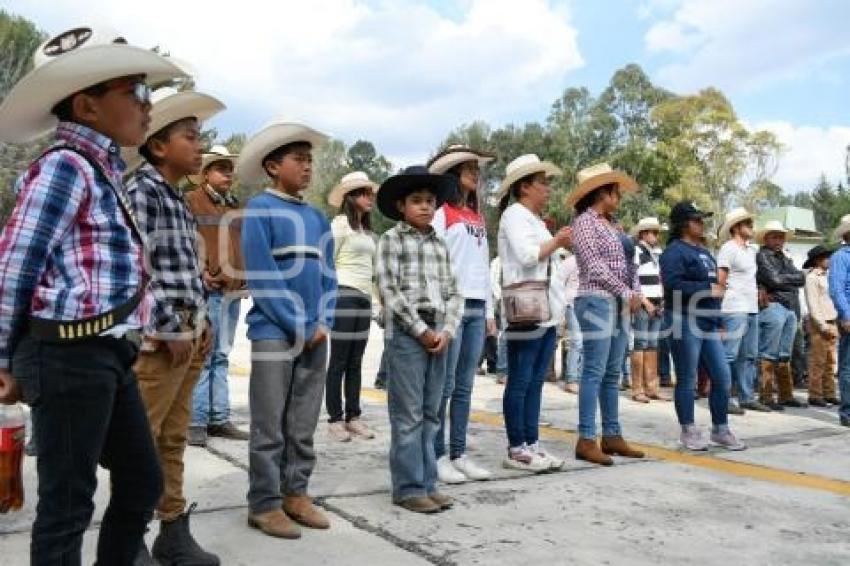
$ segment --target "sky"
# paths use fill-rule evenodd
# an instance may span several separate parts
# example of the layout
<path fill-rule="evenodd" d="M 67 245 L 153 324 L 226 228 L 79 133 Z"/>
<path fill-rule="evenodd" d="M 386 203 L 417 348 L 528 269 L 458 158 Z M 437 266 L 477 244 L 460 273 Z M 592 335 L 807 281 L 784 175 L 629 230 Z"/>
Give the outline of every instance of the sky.
<path fill-rule="evenodd" d="M 425 161 L 451 129 L 478 119 L 495 126 L 544 120 L 553 101 L 569 86 L 584 86 L 599 94 L 616 70 L 629 63 L 639 63 L 656 84 L 684 95 L 713 85 L 729 96 L 742 122 L 750 128 L 774 131 L 785 148 L 774 181 L 790 192 L 811 188 L 822 174 L 835 183 L 845 178 L 845 149 L 850 142 L 847 96 L 850 85 L 850 3 L 845 0 L 527 0 L 238 0 L 147 0 L 140 2 L 109 0 L 4 0 L 3 9 L 30 19 L 50 34 L 81 25 L 107 25 L 123 33 L 131 44 L 160 47 L 194 66 L 198 89 L 219 97 L 229 108 L 210 122 L 223 137 L 232 132 L 253 132 L 275 118 L 306 122 L 350 144 L 366 138 L 398 166 Z"/>

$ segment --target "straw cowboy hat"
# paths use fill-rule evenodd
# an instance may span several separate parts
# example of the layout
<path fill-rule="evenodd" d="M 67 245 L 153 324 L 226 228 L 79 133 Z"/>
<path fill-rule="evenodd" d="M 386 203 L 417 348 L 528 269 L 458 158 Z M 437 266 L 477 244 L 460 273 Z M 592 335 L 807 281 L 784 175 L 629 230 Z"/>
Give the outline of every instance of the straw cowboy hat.
<path fill-rule="evenodd" d="M 731 230 L 737 225 L 748 220 L 754 220 L 755 216 L 754 214 L 749 212 L 743 207 L 739 207 L 734 209 L 725 215 L 724 221 L 718 231 L 718 236 L 720 241 L 723 242 L 727 241 L 731 236 Z"/>
<path fill-rule="evenodd" d="M 665 229 L 657 217 L 646 217 L 639 220 L 639 222 L 631 229 L 631 235 L 637 237 L 642 231 L 654 231 L 659 232 Z"/>
<path fill-rule="evenodd" d="M 188 76 L 187 70 L 174 61 L 147 49 L 131 46 L 116 31 L 106 28 L 79 27 L 62 33 L 41 44 L 33 55 L 34 68 L 16 84 L 0 105 L 0 140 L 14 143 L 28 142 L 48 132 L 56 126 L 57 118 L 50 112 L 56 105 L 67 97 L 104 81 L 132 75 L 145 75 L 146 84 L 155 85 L 180 77 Z"/>
<path fill-rule="evenodd" d="M 635 191 L 639 190 L 639 186 L 635 180 L 624 172 L 615 170 L 607 163 L 601 163 L 578 171 L 577 178 L 578 184 L 574 190 L 567 196 L 566 201 L 567 206 L 574 208 L 578 202 L 593 191 L 605 185 L 612 184 L 618 185 L 621 191 Z"/>
<path fill-rule="evenodd" d="M 513 184 L 520 180 L 532 175 L 543 173 L 548 177 L 558 176 L 562 175 L 562 170 L 551 162 L 543 161 L 535 154 L 527 154 L 518 157 L 508 164 L 505 171 L 505 177 L 499 187 L 497 194 L 497 199 L 502 199 L 508 192 Z"/>
<path fill-rule="evenodd" d="M 787 236 L 791 231 L 786 229 L 781 221 L 777 220 L 770 220 L 757 230 L 755 234 L 756 242 L 763 243 L 766 234 L 778 232 Z"/>
<path fill-rule="evenodd" d="M 443 174 L 461 163 L 476 161 L 481 167 L 494 160 L 495 156 L 491 153 L 475 150 L 463 145 L 451 145 L 433 157 L 427 165 L 430 172 L 436 174 Z"/>
<path fill-rule="evenodd" d="M 203 173 L 208 167 L 214 163 L 224 161 L 230 162 L 235 170 L 238 154 L 231 154 L 225 145 L 214 145 L 208 151 L 203 154 L 201 167 L 198 175 L 192 175 L 188 176 L 191 183 L 195 185 L 199 185 L 203 183 Z"/>
<path fill-rule="evenodd" d="M 369 188 L 374 194 L 378 189 L 379 185 L 370 180 L 367 174 L 361 171 L 355 171 L 342 177 L 341 182 L 331 190 L 328 197 L 328 203 L 335 208 L 341 208 L 345 195 L 354 190 L 364 188 Z"/>
<path fill-rule="evenodd" d="M 841 241 L 844 239 L 844 235 L 850 232 L 850 214 L 843 216 L 840 221 L 834 232 L 834 239 Z"/>
<path fill-rule="evenodd" d="M 171 87 L 161 87 L 153 92 L 151 96 L 152 107 L 150 115 L 150 122 L 147 139 L 174 122 L 187 118 L 194 117 L 201 123 L 225 109 L 225 105 L 217 99 L 204 93 L 193 91 L 178 91 Z M 137 148 L 122 148 L 122 156 L 127 166 L 127 174 L 140 166 L 143 160 L 139 154 Z"/>
<path fill-rule="evenodd" d="M 425 165 L 415 165 L 406 168 L 400 173 L 389 178 L 381 185 L 377 195 L 377 206 L 383 215 L 393 220 L 402 220 L 403 216 L 396 205 L 397 202 L 403 199 L 410 193 L 420 190 L 428 190 L 436 196 L 436 209 L 443 205 L 456 183 L 450 176 L 430 173 Z"/>
<path fill-rule="evenodd" d="M 329 137 L 301 123 L 283 122 L 274 122 L 264 128 L 247 141 L 240 154 L 237 166 L 239 178 L 246 184 L 258 184 L 267 180 L 268 176 L 263 166 L 263 162 L 267 156 L 275 150 L 290 143 L 301 142 L 309 143 L 313 149 L 325 144 Z"/>
<path fill-rule="evenodd" d="M 822 245 L 818 245 L 807 251 L 807 260 L 802 264 L 803 269 L 811 269 L 818 260 L 823 257 L 830 257 L 834 252 L 834 251 Z"/>

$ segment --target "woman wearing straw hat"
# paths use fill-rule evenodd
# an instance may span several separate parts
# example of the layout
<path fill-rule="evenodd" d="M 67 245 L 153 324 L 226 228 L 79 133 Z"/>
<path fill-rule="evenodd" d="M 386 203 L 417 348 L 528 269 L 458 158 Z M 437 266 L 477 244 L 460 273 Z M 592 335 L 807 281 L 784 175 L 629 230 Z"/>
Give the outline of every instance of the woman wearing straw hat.
<path fill-rule="evenodd" d="M 756 241 L 762 245 L 757 255 L 757 281 L 767 297 L 767 305 L 759 312 L 759 356 L 761 368 L 760 401 L 774 410 L 782 410 L 786 407 L 801 407 L 806 406 L 793 396 L 793 380 L 790 360 L 798 323 L 797 314 L 800 310 L 799 292 L 805 283 L 804 273 L 795 267 L 792 260 L 785 254 L 784 246 L 788 232 L 780 221 L 771 220 L 756 232 Z M 778 401 L 774 394 L 774 388 L 778 388 Z"/>
<path fill-rule="evenodd" d="M 507 382 L 503 398 L 503 409 L 509 446 L 503 465 L 507 468 L 538 472 L 560 468 L 564 461 L 546 453 L 539 446 L 539 420 L 544 377 L 555 350 L 556 328 L 562 319 L 564 311 L 564 285 L 551 285 L 550 280 L 559 268 L 557 250 L 570 245 L 571 233 L 569 228 L 561 228 L 553 238 L 541 216 L 551 194 L 549 179 L 562 173 L 559 168 L 533 154 L 518 157 L 507 165 L 505 178 L 498 191 L 501 214 L 498 235 L 498 246 L 502 269 L 502 304 L 508 326 L 506 331 L 508 366 Z"/>
<path fill-rule="evenodd" d="M 583 363 L 579 393 L 579 440 L 576 446 L 576 458 L 601 465 L 613 465 L 612 455 L 641 459 L 644 453 L 634 449 L 623 439 L 618 414 L 618 382 L 628 346 L 631 314 L 640 307 L 643 301 L 633 257 L 634 245 L 628 235 L 623 233 L 614 216 L 619 206 L 623 192 L 639 190 L 636 181 L 623 172 L 614 170 L 604 163 L 578 171 L 578 186 L 567 197 L 566 204 L 575 210 L 573 250 L 578 261 L 580 284 L 575 309 L 583 337 Z M 597 444 L 596 410 L 598 405 L 602 418 L 602 442 Z"/>
<path fill-rule="evenodd" d="M 475 375 L 485 340 L 485 335 L 495 335 L 496 329 L 489 271 L 489 250 L 484 219 L 479 209 L 478 191 L 481 167 L 493 160 L 493 155 L 455 144 L 436 154 L 427 165 L 430 173 L 447 175 L 455 181 L 453 190 L 444 205 L 437 210 L 432 225 L 438 234 L 445 240 L 464 300 L 464 313 L 454 338 L 448 348 L 445 385 L 439 413 L 440 424 L 435 443 L 439 479 L 445 483 L 461 483 L 468 480 L 489 480 L 492 474 L 472 461 L 466 454 L 466 435 Z M 449 441 L 447 454 L 445 434 L 448 408 Z"/>
<path fill-rule="evenodd" d="M 371 440 L 375 435 L 361 420 L 360 396 L 362 363 L 371 324 L 372 300 L 377 245 L 375 237 L 371 230 L 370 214 L 378 187 L 364 172 L 357 171 L 345 175 L 329 194 L 328 203 L 341 211 L 330 224 L 334 239 L 335 264 L 338 283 L 337 300 L 331 340 L 330 358 L 326 386 L 326 406 L 331 437 L 340 442 L 351 441 L 352 435 Z M 343 382 L 345 395 L 345 410 L 343 410 L 342 396 Z"/>
<path fill-rule="evenodd" d="M 701 211 L 693 202 L 683 201 L 672 207 L 670 218 L 670 241 L 660 260 L 665 302 L 665 315 L 664 332 L 669 333 L 677 380 L 675 391 L 675 410 L 681 428 L 680 443 L 689 450 L 706 451 L 709 445 L 696 425 L 694 409 L 698 367 L 703 364 L 711 380 L 709 403 L 712 421 L 711 442 L 730 450 L 742 450 L 747 447 L 737 439 L 728 427 L 728 399 L 730 387 L 730 372 L 721 338 L 722 321 L 721 312 L 721 300 L 724 291 L 717 281 L 717 265 L 711 254 L 704 246 L 704 221 L 714 213 Z"/>
<path fill-rule="evenodd" d="M 735 406 L 730 398 L 729 412 L 734 414 L 749 410 L 765 412 L 771 409 L 755 398 L 754 390 L 758 369 L 757 365 L 759 336 L 758 303 L 756 248 L 749 243 L 755 233 L 753 227 L 754 215 L 743 208 L 737 208 L 728 213 L 718 233 L 722 244 L 717 256 L 718 268 L 718 283 L 725 291 L 721 307 L 723 315 L 724 346 L 733 384 L 737 387 L 739 405 Z"/>

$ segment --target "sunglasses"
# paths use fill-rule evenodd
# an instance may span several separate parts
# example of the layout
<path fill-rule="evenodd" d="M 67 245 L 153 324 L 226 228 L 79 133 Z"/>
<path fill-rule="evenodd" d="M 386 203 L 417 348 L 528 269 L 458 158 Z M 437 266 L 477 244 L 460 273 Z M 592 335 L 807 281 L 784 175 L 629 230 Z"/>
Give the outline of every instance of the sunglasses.
<path fill-rule="evenodd" d="M 135 99 L 138 103 L 143 105 L 151 102 L 152 87 L 141 80 L 132 85 L 132 93 Z"/>

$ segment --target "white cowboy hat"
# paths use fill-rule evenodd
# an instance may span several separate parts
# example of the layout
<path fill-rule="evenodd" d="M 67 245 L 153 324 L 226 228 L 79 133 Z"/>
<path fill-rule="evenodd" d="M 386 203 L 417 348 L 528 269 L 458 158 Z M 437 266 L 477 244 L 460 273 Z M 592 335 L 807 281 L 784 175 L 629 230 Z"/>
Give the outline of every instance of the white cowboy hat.
<path fill-rule="evenodd" d="M 631 229 L 631 235 L 637 237 L 642 231 L 654 231 L 659 232 L 665 229 L 657 217 L 646 217 L 639 220 L 639 222 Z"/>
<path fill-rule="evenodd" d="M 150 124 L 148 130 L 147 139 L 172 123 L 187 118 L 193 117 L 197 119 L 199 124 L 225 109 L 225 105 L 214 97 L 200 92 L 192 91 L 178 91 L 171 87 L 161 87 L 153 92 L 151 96 L 152 109 L 150 115 Z M 127 166 L 126 173 L 130 173 L 141 165 L 143 159 L 139 154 L 137 148 L 125 147 L 122 151 L 122 156 Z"/>
<path fill-rule="evenodd" d="M 527 154 L 518 157 L 508 164 L 505 171 L 505 177 L 499 187 L 497 194 L 497 199 L 501 200 L 507 193 L 512 185 L 518 181 L 532 175 L 543 173 L 548 177 L 558 176 L 562 175 L 561 169 L 552 163 L 547 161 L 541 161 L 539 157 L 535 154 Z"/>
<path fill-rule="evenodd" d="M 131 46 L 115 31 L 105 28 L 81 27 L 66 31 L 42 43 L 33 54 L 34 68 L 16 84 L 0 105 L 0 140 L 20 144 L 30 141 L 48 132 L 56 126 L 57 118 L 50 112 L 60 102 L 71 95 L 108 80 L 135 75 L 145 75 L 145 81 L 151 85 L 161 84 L 172 79 L 189 76 L 186 70 L 177 62 L 147 49 Z"/>
<path fill-rule="evenodd" d="M 494 160 L 496 157 L 489 153 L 475 150 L 463 145 L 450 145 L 431 159 L 428 164 L 428 168 L 431 173 L 438 174 L 443 174 L 461 163 L 476 161 L 480 167 Z"/>
<path fill-rule="evenodd" d="M 727 241 L 731 235 L 731 229 L 742 222 L 755 219 L 755 214 L 748 212 L 744 207 L 740 207 L 734 209 L 725 215 L 724 221 L 718 231 L 719 240 L 723 242 Z"/>
<path fill-rule="evenodd" d="M 225 145 L 213 145 L 208 151 L 203 154 L 201 167 L 198 175 L 191 175 L 187 177 L 193 185 L 200 185 L 203 181 L 202 173 L 211 165 L 216 162 L 225 161 L 230 162 L 233 166 L 235 171 L 238 154 L 231 154 Z"/>
<path fill-rule="evenodd" d="M 850 213 L 842 217 L 838 225 L 834 231 L 834 239 L 841 241 L 843 241 L 844 235 L 850 232 Z"/>
<path fill-rule="evenodd" d="M 584 197 L 596 189 L 609 184 L 614 184 L 618 185 L 621 191 L 635 191 L 639 190 L 639 185 L 633 178 L 623 172 L 615 170 L 607 163 L 603 163 L 585 168 L 579 171 L 577 175 L 578 184 L 574 190 L 570 192 L 566 199 L 567 206 L 574 208 L 577 203 Z"/>
<path fill-rule="evenodd" d="M 770 233 L 779 232 L 785 235 L 791 232 L 786 229 L 781 221 L 777 220 L 770 220 L 755 232 L 755 240 L 760 243 L 764 243 L 764 237 Z"/>
<path fill-rule="evenodd" d="M 260 184 L 269 178 L 263 166 L 263 160 L 273 151 L 285 145 L 297 142 L 305 142 L 310 144 L 313 149 L 325 144 L 329 140 L 327 136 L 303 124 L 287 122 L 274 122 L 261 130 L 247 141 L 240 154 L 237 166 L 239 177 L 246 184 Z"/>
<path fill-rule="evenodd" d="M 359 171 L 355 171 L 342 177 L 341 182 L 331 190 L 328 197 L 328 203 L 335 208 L 341 208 L 345 195 L 354 190 L 362 188 L 369 188 L 373 193 L 377 192 L 379 186 L 376 182 L 371 181 L 366 173 Z"/>

